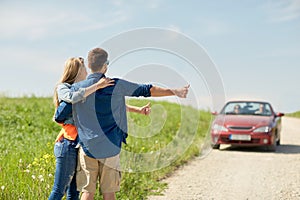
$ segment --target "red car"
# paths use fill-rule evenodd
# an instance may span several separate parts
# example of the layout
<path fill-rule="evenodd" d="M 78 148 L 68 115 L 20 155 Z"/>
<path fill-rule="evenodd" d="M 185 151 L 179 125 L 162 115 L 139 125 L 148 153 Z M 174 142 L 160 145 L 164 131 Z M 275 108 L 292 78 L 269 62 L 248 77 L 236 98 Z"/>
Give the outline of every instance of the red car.
<path fill-rule="evenodd" d="M 216 116 L 211 126 L 211 131 L 212 147 L 218 150 L 221 144 L 228 144 L 242 146 L 265 146 L 268 150 L 272 151 L 276 151 L 276 146 L 280 144 L 281 118 L 285 114 L 281 113 L 275 113 L 272 107 L 269 102 L 255 101 L 230 101 L 223 107 L 220 113 L 215 112 L 212 114 L 216 115 Z"/>

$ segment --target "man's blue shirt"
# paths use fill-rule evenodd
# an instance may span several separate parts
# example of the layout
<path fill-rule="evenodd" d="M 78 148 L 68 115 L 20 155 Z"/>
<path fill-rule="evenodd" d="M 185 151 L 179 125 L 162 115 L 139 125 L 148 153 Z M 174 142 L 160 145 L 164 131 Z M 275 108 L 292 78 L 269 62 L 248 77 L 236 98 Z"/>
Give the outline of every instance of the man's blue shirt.
<path fill-rule="evenodd" d="M 114 85 L 98 90 L 94 93 L 88 96 L 84 102 L 73 104 L 73 116 L 78 132 L 79 139 L 85 153 L 89 156 L 96 158 L 105 158 L 114 156 L 120 152 L 122 142 L 126 143 L 127 131 L 127 122 L 125 98 L 127 96 L 136 96 L 134 97 L 142 96 L 147 97 L 151 96 L 150 90 L 153 85 L 147 84 L 139 84 L 120 79 L 112 79 L 115 81 Z M 73 84 L 71 90 L 76 91 L 80 88 L 85 88 L 95 83 L 106 75 L 99 73 L 95 73 L 88 76 L 86 80 Z"/>

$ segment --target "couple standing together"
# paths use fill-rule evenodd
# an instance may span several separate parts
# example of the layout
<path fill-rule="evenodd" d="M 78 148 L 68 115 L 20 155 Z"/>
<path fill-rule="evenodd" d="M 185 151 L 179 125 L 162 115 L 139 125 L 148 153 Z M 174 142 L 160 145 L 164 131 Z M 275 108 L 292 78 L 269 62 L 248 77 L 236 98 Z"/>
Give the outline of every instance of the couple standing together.
<path fill-rule="evenodd" d="M 54 184 L 49 200 L 61 199 L 66 192 L 67 199 L 79 199 L 79 191 L 82 192 L 81 199 L 86 200 L 94 199 L 97 183 L 99 183 L 100 189 L 104 200 L 116 199 L 115 193 L 120 190 L 121 175 L 120 168 L 120 153 L 122 142 L 126 144 L 127 130 L 127 122 L 126 111 L 139 113 L 147 116 L 150 112 L 150 104 L 140 107 L 126 105 L 125 100 L 126 96 L 137 97 L 141 96 L 148 97 L 177 96 L 181 98 L 186 98 L 189 86 L 175 89 L 164 88 L 148 84 L 139 84 L 116 78 L 110 79 L 105 76 L 109 62 L 108 61 L 108 54 L 104 49 L 98 48 L 94 48 L 88 54 L 88 66 L 92 73 L 87 76 L 87 72 L 82 58 L 71 58 L 66 61 L 63 75 L 55 90 L 54 101 L 56 108 L 55 118 L 59 120 L 62 128 L 56 140 L 54 148 L 54 153 L 56 157 L 56 168 Z"/>

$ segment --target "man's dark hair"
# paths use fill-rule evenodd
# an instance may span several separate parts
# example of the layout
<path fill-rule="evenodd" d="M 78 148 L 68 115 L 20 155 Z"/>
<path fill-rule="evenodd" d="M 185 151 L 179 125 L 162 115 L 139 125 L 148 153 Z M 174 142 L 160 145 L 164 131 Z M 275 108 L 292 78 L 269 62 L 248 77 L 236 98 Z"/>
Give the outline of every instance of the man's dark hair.
<path fill-rule="evenodd" d="M 101 70 L 104 64 L 107 60 L 108 56 L 108 54 L 104 49 L 98 48 L 93 48 L 88 54 L 88 67 L 93 71 L 97 71 Z"/>

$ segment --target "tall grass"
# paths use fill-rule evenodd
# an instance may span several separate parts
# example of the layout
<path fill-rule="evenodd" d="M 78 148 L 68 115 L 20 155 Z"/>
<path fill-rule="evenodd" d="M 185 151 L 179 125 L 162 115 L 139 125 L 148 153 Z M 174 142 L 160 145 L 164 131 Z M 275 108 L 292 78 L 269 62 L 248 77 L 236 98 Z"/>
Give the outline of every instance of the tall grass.
<path fill-rule="evenodd" d="M 59 129 L 51 120 L 53 113 L 53 107 L 50 99 L 44 98 L 24 98 L 18 99 L 0 98 L 0 130 L 1 134 L 0 141 L 0 164 L 0 186 L 2 191 L 0 193 L 0 199 L 46 199 L 46 195 L 50 189 L 53 181 L 54 158 L 52 152 L 53 140 Z"/>
<path fill-rule="evenodd" d="M 122 150 L 121 159 L 124 170 L 122 174 L 121 192 L 117 194 L 117 199 L 145 199 L 148 195 L 160 193 L 166 186 L 166 185 L 158 181 L 172 171 L 178 166 L 200 153 L 200 149 L 201 143 L 207 132 L 211 118 L 210 113 L 203 111 L 199 111 L 187 106 L 183 107 L 173 103 L 151 101 L 152 105 L 152 112 L 150 116 L 143 116 L 133 113 L 128 114 L 129 128 L 128 144 L 123 146 Z M 50 98 L 12 98 L 0 97 L 0 173 L 0 199 L 11 200 L 18 199 L 47 199 L 50 193 L 54 179 L 55 161 L 53 154 L 54 139 L 59 131 L 60 127 L 52 121 L 54 109 Z M 129 103 L 133 105 L 144 105 L 149 101 L 143 100 L 131 100 Z M 101 199 L 100 195 L 97 193 L 95 199 Z M 147 154 L 152 156 L 148 157 L 142 157 Z M 168 151 L 161 151 L 166 148 Z M 168 145 L 172 147 L 167 149 Z"/>
<path fill-rule="evenodd" d="M 286 116 L 294 117 L 299 118 L 300 118 L 300 111 L 296 111 L 298 112 L 291 113 L 287 113 Z"/>

